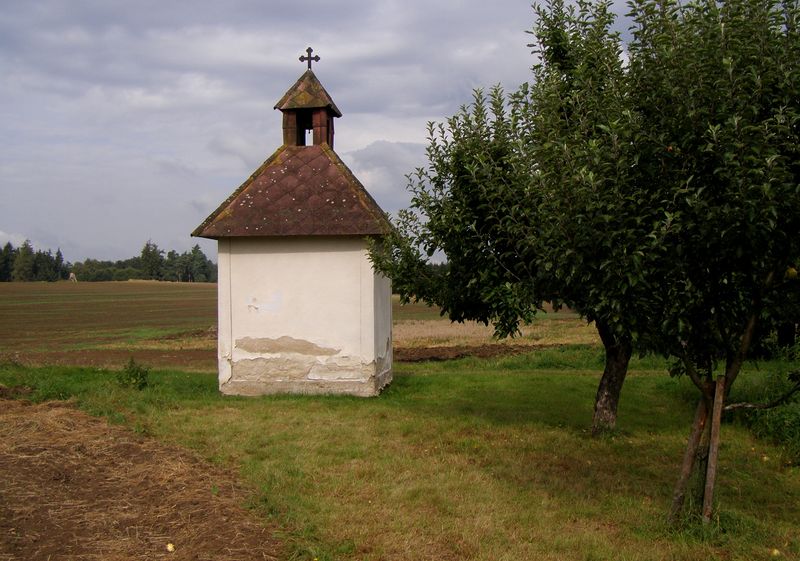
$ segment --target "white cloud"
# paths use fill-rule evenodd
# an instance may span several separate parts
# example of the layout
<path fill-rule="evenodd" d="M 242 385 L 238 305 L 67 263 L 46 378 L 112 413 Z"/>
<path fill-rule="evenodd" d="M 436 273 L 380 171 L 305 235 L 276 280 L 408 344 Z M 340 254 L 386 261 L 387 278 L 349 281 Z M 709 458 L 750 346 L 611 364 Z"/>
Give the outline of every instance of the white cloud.
<path fill-rule="evenodd" d="M 15 233 L 8 233 L 0 230 L 0 246 L 3 246 L 10 242 L 14 247 L 18 247 L 22 245 L 28 238 L 28 237 L 23 234 Z"/>
<path fill-rule="evenodd" d="M 284 60 L 296 50 L 291 47 L 295 41 L 288 29 L 265 33 L 254 30 L 244 30 L 226 26 L 191 26 L 175 29 L 160 29 L 149 31 L 142 46 L 144 56 L 159 66 L 168 65 L 183 67 L 205 68 L 234 67 L 260 72 L 273 66 L 280 60 Z"/>

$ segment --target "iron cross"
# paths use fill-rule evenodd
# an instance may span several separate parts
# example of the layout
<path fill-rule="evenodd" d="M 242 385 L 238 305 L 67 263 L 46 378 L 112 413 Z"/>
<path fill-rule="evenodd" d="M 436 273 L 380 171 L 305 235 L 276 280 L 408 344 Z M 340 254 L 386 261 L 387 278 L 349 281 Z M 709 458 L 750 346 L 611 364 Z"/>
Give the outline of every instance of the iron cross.
<path fill-rule="evenodd" d="M 299 59 L 302 63 L 303 62 L 307 61 L 308 65 L 308 69 L 311 70 L 312 66 L 312 61 L 317 62 L 320 60 L 319 55 L 311 56 L 313 50 L 310 46 L 306 50 L 307 56 L 300 56 Z"/>

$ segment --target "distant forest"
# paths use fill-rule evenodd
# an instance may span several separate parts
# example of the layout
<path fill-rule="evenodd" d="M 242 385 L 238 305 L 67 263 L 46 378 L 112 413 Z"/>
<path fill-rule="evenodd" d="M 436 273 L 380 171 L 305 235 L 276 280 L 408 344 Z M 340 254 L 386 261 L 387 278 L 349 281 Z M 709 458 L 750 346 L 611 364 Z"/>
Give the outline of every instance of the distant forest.
<path fill-rule="evenodd" d="M 194 282 L 217 282 L 217 266 L 207 258 L 197 244 L 191 250 L 180 254 L 173 250 L 166 252 L 148 239 L 139 256 L 117 261 L 104 261 L 92 259 L 74 263 L 65 262 L 59 248 L 54 255 L 51 250 L 35 250 L 28 240 L 16 249 L 9 241 L 0 252 L 0 282 L 56 281 L 69 279 L 72 272 L 79 281 L 119 281 L 137 279 Z"/>

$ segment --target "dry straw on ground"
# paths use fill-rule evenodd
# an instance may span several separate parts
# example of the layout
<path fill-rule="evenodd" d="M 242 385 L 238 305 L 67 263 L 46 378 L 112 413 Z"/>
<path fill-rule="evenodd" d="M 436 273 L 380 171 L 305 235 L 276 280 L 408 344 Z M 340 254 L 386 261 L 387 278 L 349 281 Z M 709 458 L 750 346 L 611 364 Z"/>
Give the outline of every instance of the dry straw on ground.
<path fill-rule="evenodd" d="M 0 396 L 0 505 L 0 561 L 32 561 L 56 559 L 112 561 L 123 560 L 207 560 L 248 561 L 275 559 L 280 549 L 272 530 L 241 506 L 246 494 L 228 474 L 203 462 L 184 450 L 172 448 L 80 412 L 60 401 L 34 405 L 25 402 L 5 400 Z"/>

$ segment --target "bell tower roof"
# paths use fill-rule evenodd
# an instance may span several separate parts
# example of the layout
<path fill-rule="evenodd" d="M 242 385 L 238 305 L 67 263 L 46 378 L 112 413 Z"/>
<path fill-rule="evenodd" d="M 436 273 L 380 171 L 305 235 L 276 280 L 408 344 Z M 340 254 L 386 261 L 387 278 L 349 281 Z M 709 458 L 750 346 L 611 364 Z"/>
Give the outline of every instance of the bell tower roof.
<path fill-rule="evenodd" d="M 313 71 L 309 68 L 284 95 L 276 104 L 274 108 L 284 112 L 288 110 L 319 109 L 327 109 L 336 117 L 341 117 L 342 115 L 330 96 L 316 76 Z"/>

